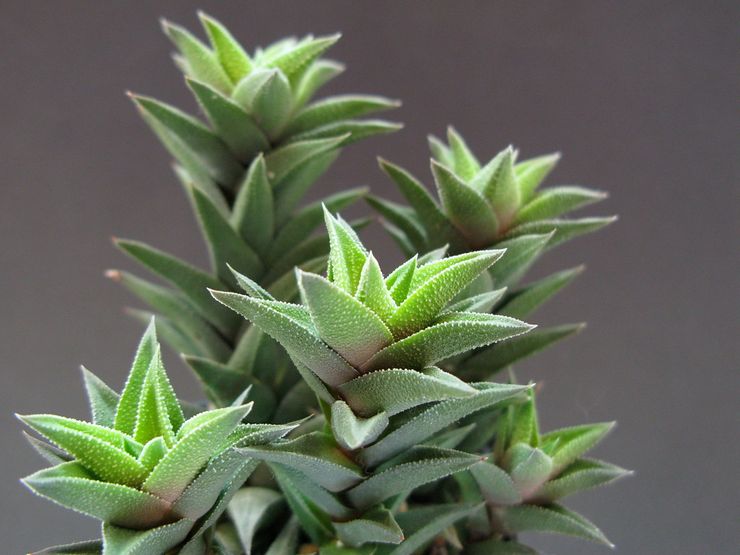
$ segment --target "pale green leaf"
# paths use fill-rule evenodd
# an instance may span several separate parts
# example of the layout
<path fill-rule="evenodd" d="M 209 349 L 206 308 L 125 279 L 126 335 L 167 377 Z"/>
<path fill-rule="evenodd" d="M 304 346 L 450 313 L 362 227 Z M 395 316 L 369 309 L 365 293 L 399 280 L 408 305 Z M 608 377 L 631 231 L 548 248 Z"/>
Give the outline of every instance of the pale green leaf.
<path fill-rule="evenodd" d="M 193 526 L 193 522 L 186 519 L 182 519 L 173 523 L 146 530 L 134 530 L 118 527 L 108 523 L 103 524 L 104 555 L 152 555 L 156 553 L 166 553 L 180 544 L 187 536 Z"/>
<path fill-rule="evenodd" d="M 309 105 L 298 112 L 286 129 L 286 134 L 291 135 L 299 133 L 342 120 L 360 117 L 366 114 L 398 107 L 401 103 L 380 96 L 362 95 L 337 95 L 320 100 Z"/>
<path fill-rule="evenodd" d="M 368 253 L 366 261 L 362 269 L 356 294 L 356 298 L 364 305 L 374 312 L 384 323 L 394 313 L 397 307 L 396 304 L 387 288 L 379 265 L 372 253 Z"/>
<path fill-rule="evenodd" d="M 563 214 L 602 200 L 607 197 L 606 193 L 577 186 L 560 186 L 546 189 L 537 195 L 519 210 L 516 219 L 517 223 L 533 222 L 538 220 L 555 218 Z"/>
<path fill-rule="evenodd" d="M 93 373 L 84 367 L 81 367 L 85 387 L 89 402 L 91 414 L 94 423 L 106 427 L 113 427 L 116 411 L 119 401 L 119 395 Z"/>
<path fill-rule="evenodd" d="M 240 187 L 235 200 L 231 222 L 233 226 L 246 243 L 263 256 L 267 252 L 274 232 L 274 210 L 272 189 L 267 177 L 267 172 L 263 156 L 259 155 L 252 163 L 246 176 Z M 235 266 L 230 261 L 230 265 Z"/>
<path fill-rule="evenodd" d="M 522 498 L 516 486 L 509 475 L 502 469 L 490 462 L 482 461 L 471 467 L 470 471 L 487 502 L 496 505 L 511 505 L 520 503 Z"/>
<path fill-rule="evenodd" d="M 226 28 L 219 22 L 210 16 L 200 11 L 198 15 L 207 33 L 215 53 L 222 67 L 228 75 L 233 83 L 237 83 L 252 70 L 252 63 L 250 58 L 241 46 Z"/>
<path fill-rule="evenodd" d="M 579 236 L 596 231 L 616 221 L 617 217 L 614 216 L 610 217 L 592 217 L 576 219 L 553 219 L 541 220 L 520 224 L 508 231 L 505 237 L 517 237 L 530 234 L 538 234 L 554 232 L 553 238 L 549 241 L 548 246 L 550 248 Z"/>
<path fill-rule="evenodd" d="M 287 50 L 270 61 L 269 65 L 278 68 L 286 75 L 288 79 L 292 80 L 299 75 L 301 71 L 315 60 L 326 50 L 339 40 L 341 36 L 340 34 L 335 34 L 314 38 L 310 37 L 301 41 L 293 48 Z"/>
<path fill-rule="evenodd" d="M 377 507 L 360 516 L 345 522 L 338 522 L 334 523 L 338 539 L 348 546 L 357 547 L 369 543 L 398 544 L 404 540 L 403 532 L 389 510 L 383 507 Z"/>
<path fill-rule="evenodd" d="M 373 443 L 388 426 L 388 415 L 382 412 L 368 418 L 357 417 L 345 401 L 337 401 L 331 405 L 331 423 L 334 436 L 339 444 L 345 449 L 352 451 Z"/>
<path fill-rule="evenodd" d="M 602 440 L 615 426 L 615 421 L 570 427 L 556 430 L 543 435 L 541 439 L 541 448 L 553 458 L 553 473 L 559 473 L 584 453 L 592 448 Z"/>
<path fill-rule="evenodd" d="M 526 202 L 531 198 L 535 191 L 554 168 L 560 158 L 560 154 L 557 153 L 533 158 L 516 164 L 515 168 L 515 172 L 519 186 L 522 200 Z"/>
<path fill-rule="evenodd" d="M 570 269 L 555 273 L 534 283 L 528 285 L 519 290 L 512 292 L 506 299 L 503 305 L 497 311 L 497 313 L 517 318 L 524 318 L 528 316 L 537 308 L 566 286 L 583 271 L 584 267 L 580 266 Z"/>
<path fill-rule="evenodd" d="M 578 459 L 567 467 L 555 478 L 549 481 L 538 490 L 536 495 L 537 499 L 551 502 L 566 496 L 609 483 L 620 478 L 631 474 L 631 472 L 615 465 L 596 460 L 586 459 Z"/>
<path fill-rule="evenodd" d="M 530 505 L 522 505 L 509 507 L 502 513 L 501 518 L 503 525 L 509 530 L 513 532 L 533 531 L 554 533 L 586 539 L 612 547 L 611 543 L 595 525 L 583 517 L 558 505 L 554 504 L 546 507 Z"/>
<path fill-rule="evenodd" d="M 233 497 L 227 509 L 238 535 L 243 548 L 247 554 L 252 553 L 254 536 L 261 525 L 269 521 L 270 516 L 274 514 L 281 504 L 283 499 L 279 492 L 271 489 L 256 487 L 247 487 L 239 490 Z"/>
<path fill-rule="evenodd" d="M 263 69 L 256 69 L 238 83 L 232 95 L 233 100 L 247 111 L 266 134 L 272 138 L 276 137 L 289 119 L 292 109 L 292 94 L 289 82 L 284 74 L 277 70 Z"/>
<path fill-rule="evenodd" d="M 287 178 L 302 165 L 312 161 L 320 155 L 338 148 L 347 139 L 348 135 L 343 135 L 337 137 L 309 140 L 294 142 L 271 151 L 265 158 L 269 178 L 276 189 Z M 325 168 L 319 167 L 319 176 Z"/>
<path fill-rule="evenodd" d="M 553 234 L 551 229 L 542 233 L 528 234 L 505 240 L 497 243 L 496 247 L 507 250 L 500 261 L 492 267 L 489 271 L 497 287 L 513 285 L 522 277 L 542 253 L 546 246 L 551 244 Z"/>

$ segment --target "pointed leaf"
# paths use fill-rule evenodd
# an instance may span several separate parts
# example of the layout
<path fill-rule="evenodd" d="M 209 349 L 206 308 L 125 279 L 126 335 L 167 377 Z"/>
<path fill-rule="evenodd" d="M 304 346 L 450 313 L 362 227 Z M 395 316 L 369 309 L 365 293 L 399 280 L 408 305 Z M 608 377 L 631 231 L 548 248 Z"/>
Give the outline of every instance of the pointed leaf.
<path fill-rule="evenodd" d="M 615 426 L 615 421 L 564 428 L 550 432 L 541 437 L 541 448 L 553 458 L 553 473 L 559 473 L 584 453 L 592 448 L 602 440 Z"/>
<path fill-rule="evenodd" d="M 509 475 L 502 469 L 490 462 L 483 461 L 469 468 L 471 473 L 480 488 L 481 492 L 488 503 L 496 505 L 513 505 L 521 502 L 522 498 L 516 486 Z"/>
<path fill-rule="evenodd" d="M 500 229 L 506 229 L 510 225 L 521 202 L 520 190 L 513 167 L 514 153 L 512 147 L 508 147 L 487 164 L 469 185 L 486 198 L 494 210 L 498 219 Z"/>
<path fill-rule="evenodd" d="M 199 12 L 199 17 L 207 33 L 215 53 L 223 69 L 228 75 L 233 83 L 237 83 L 252 70 L 252 63 L 248 55 L 225 27 L 218 21 L 202 12 Z"/>
<path fill-rule="evenodd" d="M 159 347 L 157 341 L 155 323 L 152 319 L 139 343 L 135 357 L 125 385 L 120 396 L 115 416 L 114 428 L 129 435 L 133 434 L 136 424 L 139 404 L 141 400 L 144 384 L 151 361 Z"/>
<path fill-rule="evenodd" d="M 74 459 L 69 454 L 53 445 L 37 438 L 24 431 L 22 433 L 24 437 L 34 449 L 38 453 L 48 462 L 55 466 L 70 461 Z"/>
<path fill-rule="evenodd" d="M 507 237 L 517 237 L 528 234 L 533 234 L 555 232 L 552 239 L 548 244 L 549 249 L 550 248 L 579 236 L 596 231 L 616 221 L 617 217 L 614 216 L 610 217 L 595 217 L 576 219 L 552 219 L 535 221 L 518 225 L 507 232 Z"/>
<path fill-rule="evenodd" d="M 331 416 L 332 430 L 337 441 L 343 448 L 351 451 L 367 445 L 373 443 L 387 427 L 389 422 L 387 414 L 383 412 L 377 414 L 369 418 L 364 418 L 356 416 L 348 405 L 343 401 L 336 401 L 331 408 Z"/>
<path fill-rule="evenodd" d="M 231 222 L 234 228 L 245 241 L 260 254 L 264 254 L 268 248 L 274 232 L 274 211 L 272 189 L 267 177 L 267 172 L 263 157 L 259 155 L 252 163 L 245 179 L 241 185 L 234 203 L 234 207 Z"/>
<path fill-rule="evenodd" d="M 300 42 L 293 48 L 288 50 L 270 61 L 270 66 L 279 68 L 289 79 L 293 80 L 301 71 L 315 60 L 326 50 L 338 41 L 341 36 L 340 34 L 336 34 L 314 38 L 309 38 Z"/>
<path fill-rule="evenodd" d="M 453 162 L 453 170 L 462 180 L 467 181 L 471 179 L 477 173 L 480 168 L 480 164 L 461 136 L 453 127 L 449 127 L 447 131 L 447 135 Z"/>
<path fill-rule="evenodd" d="M 425 231 L 417 219 L 416 211 L 409 207 L 374 196 L 369 196 L 366 200 L 383 218 L 402 231 L 417 251 L 423 250 L 427 240 Z"/>
<path fill-rule="evenodd" d="M 567 285 L 583 271 L 584 267 L 580 266 L 575 268 L 555 273 L 545 278 L 514 292 L 508 297 L 503 305 L 497 312 L 497 313 L 517 318 L 525 318 L 541 305 Z"/>
<path fill-rule="evenodd" d="M 108 386 L 98 377 L 86 368 L 81 367 L 85 387 L 90 405 L 91 415 L 94 423 L 106 427 L 112 428 L 119 400 L 119 395 Z"/>
<path fill-rule="evenodd" d="M 531 198 L 535 191 L 548 175 L 554 168 L 560 158 L 560 153 L 546 155 L 524 161 L 515 165 L 515 171 L 521 194 L 522 200 L 526 202 Z"/>
<path fill-rule="evenodd" d="M 332 216 L 328 209 L 324 208 L 324 215 L 330 243 L 329 261 L 332 274 L 331 280 L 339 287 L 351 295 L 356 292 L 362 270 L 367 257 L 367 252 L 352 228 L 341 218 Z"/>
<path fill-rule="evenodd" d="M 386 286 L 381 270 L 377 261 L 373 255 L 369 253 L 361 273 L 356 295 L 357 300 L 367 307 L 380 317 L 383 322 L 387 321 L 397 308 L 396 304 Z"/>
<path fill-rule="evenodd" d="M 296 107 L 300 107 L 307 103 L 317 90 L 326 83 L 344 71 L 344 66 L 340 63 L 326 59 L 319 59 L 315 61 L 303 71 L 294 89 L 295 103 Z"/>
<path fill-rule="evenodd" d="M 520 209 L 515 220 L 519 223 L 531 222 L 539 220 L 555 218 L 563 214 L 604 199 L 608 196 L 603 192 L 576 186 L 562 186 L 546 189 Z"/>
<path fill-rule="evenodd" d="M 282 502 L 282 497 L 276 490 L 258 487 L 248 487 L 240 490 L 234 495 L 228 507 L 228 512 L 239 536 L 242 546 L 247 554 L 252 553 L 254 536 L 260 525 L 267 521 L 271 513 L 274 513 Z"/>
<path fill-rule="evenodd" d="M 290 116 L 292 107 L 292 95 L 289 81 L 280 71 L 265 69 L 256 69 L 239 82 L 233 93 L 232 98 L 252 116 L 259 126 L 263 130 L 271 137 L 276 137 Z"/>
<path fill-rule="evenodd" d="M 140 531 L 117 527 L 108 523 L 103 524 L 104 554 L 151 555 L 155 553 L 166 553 L 179 544 L 186 538 L 193 525 L 192 521 L 185 519 L 167 524 L 154 528 Z"/>
<path fill-rule="evenodd" d="M 334 523 L 338 539 L 348 546 L 356 547 L 369 543 L 400 544 L 404 539 L 403 532 L 389 510 L 383 507 L 376 507 L 359 517 L 345 522 L 338 522 Z"/>
<path fill-rule="evenodd" d="M 268 176 L 275 187 L 279 184 L 301 165 L 340 146 L 346 140 L 347 134 L 336 137 L 301 141 L 291 143 L 270 152 L 265 158 L 268 171 Z"/>
<path fill-rule="evenodd" d="M 495 246 L 506 250 L 505 255 L 489 271 L 497 287 L 510 285 L 518 281 L 526 272 L 542 253 L 546 245 L 551 245 L 553 234 L 549 229 L 546 233 L 524 235 L 498 242 Z"/>
<path fill-rule="evenodd" d="M 595 525 L 583 517 L 556 504 L 546 507 L 542 507 L 530 505 L 520 505 L 507 508 L 501 517 L 504 526 L 513 532 L 532 531 L 554 533 L 583 538 L 612 547 L 611 543 Z"/>
<path fill-rule="evenodd" d="M 322 99 L 306 107 L 297 113 L 286 130 L 286 134 L 290 135 L 303 132 L 338 121 L 359 117 L 370 113 L 398 107 L 401 103 L 380 96 L 362 95 L 338 95 Z"/>
<path fill-rule="evenodd" d="M 631 472 L 617 466 L 597 460 L 585 459 L 578 459 L 572 463 L 557 477 L 549 481 L 540 488 L 536 495 L 537 499 L 551 502 L 566 496 L 609 483 L 620 478 L 631 474 Z"/>

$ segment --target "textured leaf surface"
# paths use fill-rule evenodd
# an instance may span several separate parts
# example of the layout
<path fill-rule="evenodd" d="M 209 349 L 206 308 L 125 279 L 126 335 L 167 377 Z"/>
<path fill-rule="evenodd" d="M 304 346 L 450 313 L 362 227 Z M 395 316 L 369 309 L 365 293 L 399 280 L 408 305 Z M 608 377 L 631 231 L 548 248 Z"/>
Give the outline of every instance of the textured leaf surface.
<path fill-rule="evenodd" d="M 82 366 L 82 371 L 84 383 L 90 406 L 93 423 L 107 427 L 113 427 L 116 410 L 119 400 L 119 395 L 109 387 L 98 377 L 90 371 Z"/>
<path fill-rule="evenodd" d="M 366 513 L 360 517 L 346 522 L 338 522 L 334 524 L 339 539 L 347 545 L 355 547 L 370 543 L 399 544 L 403 539 L 403 532 L 389 510 L 381 506 Z"/>
<path fill-rule="evenodd" d="M 504 470 L 489 462 L 482 461 L 470 468 L 470 472 L 476 481 L 483 495 L 487 502 L 497 505 L 512 505 L 521 502 L 522 498 L 517 488 L 512 479 Z"/>
<path fill-rule="evenodd" d="M 382 412 L 369 418 L 357 417 L 346 403 L 342 401 L 336 401 L 331 408 L 331 420 L 333 433 L 337 441 L 343 448 L 352 451 L 369 444 L 376 440 L 389 424 L 387 413 Z"/>
<path fill-rule="evenodd" d="M 530 505 L 520 505 L 507 508 L 502 517 L 503 524 L 510 530 L 514 532 L 532 531 L 556 533 L 590 540 L 612 547 L 611 543 L 595 525 L 583 517 L 558 505 L 551 505 L 547 507 L 542 507 Z"/>
<path fill-rule="evenodd" d="M 282 496 L 276 491 L 271 489 L 255 487 L 248 487 L 240 490 L 234 495 L 228 507 L 228 512 L 234 524 L 243 548 L 247 554 L 252 553 L 253 539 L 258 528 L 269 516 L 282 501 Z"/>
<path fill-rule="evenodd" d="M 155 553 L 165 553 L 179 544 L 185 539 L 193 524 L 190 520 L 183 519 L 176 522 L 147 530 L 139 531 L 114 526 L 106 523 L 103 527 L 104 555 L 151 555 Z"/>

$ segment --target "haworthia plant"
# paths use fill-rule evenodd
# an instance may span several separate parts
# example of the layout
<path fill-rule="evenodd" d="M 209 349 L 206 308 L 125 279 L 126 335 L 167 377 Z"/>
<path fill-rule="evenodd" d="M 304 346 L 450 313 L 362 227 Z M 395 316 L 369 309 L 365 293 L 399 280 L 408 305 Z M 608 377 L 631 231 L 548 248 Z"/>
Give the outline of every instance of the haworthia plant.
<path fill-rule="evenodd" d="M 149 96 L 130 95 L 143 118 L 174 159 L 175 172 L 192 206 L 212 261 L 208 272 L 142 242 L 116 239 L 117 246 L 165 283 L 150 281 L 120 269 L 107 272 L 149 307 L 130 313 L 149 324 L 120 394 L 83 368 L 91 422 L 44 414 L 19 417 L 38 435 L 25 434 L 32 446 L 52 465 L 23 480 L 35 493 L 102 522 L 100 538 L 40 550 L 45 554 L 164 555 L 477 555 L 537 553 L 520 536 L 529 532 L 559 533 L 610 545 L 597 526 L 561 504 L 566 496 L 612 482 L 629 473 L 620 467 L 584 456 L 613 428 L 610 422 L 540 433 L 533 384 L 517 385 L 511 366 L 582 329 L 582 323 L 540 327 L 528 323 L 536 309 L 570 283 L 583 268 L 566 269 L 527 284 L 519 284 L 533 263 L 553 246 L 608 224 L 613 218 L 563 217 L 606 196 L 581 186 L 540 187 L 558 160 L 557 154 L 517 162 L 517 152 L 509 147 L 483 165 L 452 127 L 446 143 L 431 137 L 432 169 L 438 200 L 406 170 L 381 159 L 381 167 L 398 186 L 409 206 L 372 196 L 366 197 L 408 259 L 388 273 L 357 235 L 368 220 L 346 221 L 336 214 L 367 194 L 364 188 L 348 189 L 305 206 L 302 199 L 349 142 L 396 130 L 400 125 L 367 117 L 399 103 L 371 95 L 344 95 L 313 99 L 319 88 L 342 71 L 342 65 L 322 57 L 339 35 L 284 39 L 249 53 L 214 17 L 199 14 L 208 42 L 167 21 L 162 27 L 176 47 L 175 61 L 203 114 L 199 119 Z M 157 334 L 182 356 L 203 387 L 206 403 L 179 402 L 165 373 Z"/>

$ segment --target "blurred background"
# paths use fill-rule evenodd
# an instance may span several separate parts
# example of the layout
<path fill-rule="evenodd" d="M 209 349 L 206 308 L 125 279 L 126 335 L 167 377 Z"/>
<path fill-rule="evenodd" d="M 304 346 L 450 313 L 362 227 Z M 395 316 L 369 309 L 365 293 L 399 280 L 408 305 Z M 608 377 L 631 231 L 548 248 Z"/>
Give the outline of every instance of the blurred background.
<path fill-rule="evenodd" d="M 590 213 L 619 213 L 620 221 L 603 232 L 571 242 L 543 259 L 532 277 L 586 261 L 589 270 L 533 319 L 541 323 L 589 321 L 588 330 L 519 367 L 520 377 L 542 383 L 541 416 L 544 429 L 591 421 L 618 420 L 620 425 L 595 455 L 637 471 L 634 477 L 608 489 L 583 494 L 570 504 L 600 525 L 622 554 L 731 554 L 739 546 L 738 345 L 739 131 L 738 3 L 729 1 L 407 2 L 282 1 L 246 2 L 172 1 L 122 2 L 2 0 L 0 24 L 0 173 L 0 434 L 2 445 L 0 492 L 2 552 L 17 553 L 96 535 L 96 523 L 33 497 L 16 480 L 43 465 L 23 440 L 11 413 L 48 412 L 80 417 L 86 414 L 77 365 L 85 364 L 118 389 L 121 385 L 141 329 L 120 310 L 133 299 L 102 275 L 107 267 L 135 268 L 109 244 L 111 235 L 143 240 L 203 265 L 207 259 L 186 200 L 170 171 L 168 156 L 138 117 L 123 90 L 149 94 L 193 111 L 194 103 L 169 59 L 170 46 L 157 26 L 160 15 L 195 28 L 197 7 L 224 21 L 250 49 L 288 34 L 344 32 L 330 56 L 348 63 L 348 72 L 331 86 L 332 91 L 375 93 L 403 99 L 405 105 L 393 115 L 407 125 L 401 133 L 351 146 L 315 190 L 316 194 L 362 184 L 395 199 L 395 190 L 376 167 L 376 154 L 405 166 L 430 184 L 425 136 L 453 123 L 484 160 L 511 142 L 526 156 L 560 150 L 565 156 L 550 182 L 581 184 L 608 190 L 612 197 Z M 606 553 L 606 548 L 542 535 L 530 540 L 546 553 L 575 554 Z M 401 257 L 376 223 L 363 234 L 387 269 Z M 196 399 L 197 386 L 174 352 L 164 359 L 180 393 Z"/>

